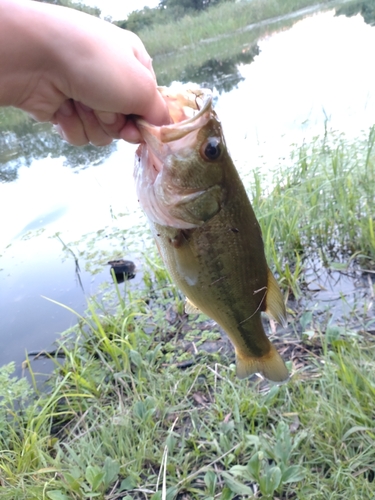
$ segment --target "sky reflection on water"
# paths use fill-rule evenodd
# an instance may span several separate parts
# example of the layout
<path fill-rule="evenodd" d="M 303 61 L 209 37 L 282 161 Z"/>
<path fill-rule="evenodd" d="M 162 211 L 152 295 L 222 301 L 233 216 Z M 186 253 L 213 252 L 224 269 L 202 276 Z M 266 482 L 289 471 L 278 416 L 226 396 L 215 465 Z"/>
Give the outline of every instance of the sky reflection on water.
<path fill-rule="evenodd" d="M 224 124 L 226 137 L 232 154 L 241 170 L 244 163 L 244 147 L 248 155 L 245 169 L 251 168 L 251 162 L 259 163 L 259 158 L 263 156 L 265 164 L 272 165 L 282 156 L 288 156 L 291 143 L 299 144 L 325 132 L 325 122 L 328 129 L 344 132 L 348 137 L 357 137 L 362 130 L 367 130 L 375 121 L 375 73 L 369 62 L 375 52 L 375 29 L 364 23 L 362 16 L 348 18 L 344 16 L 335 17 L 333 11 L 319 14 L 298 22 L 290 29 L 259 41 L 260 55 L 255 57 L 253 64 L 240 66 L 241 73 L 245 79 L 232 91 L 219 97 L 216 109 Z"/>

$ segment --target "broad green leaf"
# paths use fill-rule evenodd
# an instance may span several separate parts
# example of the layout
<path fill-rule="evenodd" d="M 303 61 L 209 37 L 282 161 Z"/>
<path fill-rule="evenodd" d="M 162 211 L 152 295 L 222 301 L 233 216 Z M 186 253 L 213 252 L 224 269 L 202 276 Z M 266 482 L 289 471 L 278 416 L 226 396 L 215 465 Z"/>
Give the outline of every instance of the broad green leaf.
<path fill-rule="evenodd" d="M 274 449 L 275 457 L 284 464 L 288 463 L 289 458 L 292 448 L 290 433 L 289 427 L 286 423 L 281 421 L 278 425 L 276 431 L 276 443 Z"/>
<path fill-rule="evenodd" d="M 287 468 L 285 470 L 282 475 L 282 480 L 280 481 L 284 484 L 285 483 L 297 482 L 300 481 L 305 477 L 306 473 L 305 469 L 301 466 L 295 465 Z"/>
<path fill-rule="evenodd" d="M 177 494 L 178 492 L 178 488 L 174 486 L 167 488 L 166 499 L 167 500 L 173 500 Z"/>
<path fill-rule="evenodd" d="M 252 456 L 247 465 L 246 468 L 248 472 L 250 478 L 255 481 L 259 481 L 259 477 L 261 466 L 261 455 L 259 451 Z"/>
<path fill-rule="evenodd" d="M 130 350 L 130 358 L 131 360 L 138 369 L 141 365 L 142 365 L 143 361 L 141 356 L 138 351 L 132 350 Z"/>
<path fill-rule="evenodd" d="M 343 335 L 345 332 L 345 328 L 341 327 L 337 325 L 328 325 L 326 329 L 325 335 L 327 342 L 332 342 L 338 340 L 342 334 Z"/>
<path fill-rule="evenodd" d="M 217 476 L 215 472 L 210 470 L 211 471 L 207 471 L 204 477 L 204 481 L 208 490 L 209 494 L 214 495 L 216 487 L 217 480 Z"/>
<path fill-rule="evenodd" d="M 264 401 L 264 405 L 266 406 L 269 404 L 271 404 L 272 400 L 277 396 L 280 391 L 280 390 L 279 386 L 275 385 L 273 386 L 272 386 L 265 398 Z"/>
<path fill-rule="evenodd" d="M 115 460 L 114 460 L 110 457 L 106 457 L 105 461 L 104 462 L 104 468 L 105 474 L 104 481 L 106 489 L 107 487 L 117 479 L 120 469 L 119 463 Z"/>
<path fill-rule="evenodd" d="M 71 497 L 66 495 L 62 490 L 52 490 L 48 492 L 47 493 L 47 497 L 52 500 L 70 500 Z"/>
<path fill-rule="evenodd" d="M 172 433 L 170 433 L 167 438 L 166 440 L 166 444 L 168 449 L 169 454 L 173 454 L 175 447 L 177 443 L 177 439 L 174 437 Z"/>
<path fill-rule="evenodd" d="M 93 491 L 96 491 L 101 483 L 102 483 L 105 475 L 105 471 L 100 469 L 98 466 L 87 466 L 85 476 L 87 481 L 90 485 Z"/>
<path fill-rule="evenodd" d="M 279 487 L 281 480 L 282 474 L 280 468 L 276 466 L 273 466 L 268 469 L 266 474 L 260 478 L 259 484 L 261 492 L 265 495 L 269 495 L 273 494 L 275 490 Z"/>
<path fill-rule="evenodd" d="M 247 466 L 237 465 L 230 467 L 230 473 L 235 476 L 245 476 L 247 471 Z"/>
<path fill-rule="evenodd" d="M 234 493 L 231 490 L 231 489 L 226 486 L 226 487 L 223 488 L 220 498 L 220 500 L 230 500 L 234 497 Z"/>
<path fill-rule="evenodd" d="M 234 493 L 241 495 L 253 495 L 253 489 L 248 486 L 238 481 L 232 477 L 229 473 L 225 472 L 220 472 L 223 477 L 226 484 L 230 490 Z"/>
<path fill-rule="evenodd" d="M 73 476 L 73 475 L 69 473 L 65 473 L 64 476 L 64 478 L 68 485 L 70 489 L 78 493 L 81 487 L 81 483 L 80 478 L 77 478 Z M 82 480 L 83 482 L 83 477 Z"/>
<path fill-rule="evenodd" d="M 246 436 L 247 445 L 252 445 L 256 447 L 257 448 L 259 447 L 259 443 L 260 441 L 258 436 L 254 435 L 250 435 Z"/>
<path fill-rule="evenodd" d="M 125 491 L 130 490 L 137 486 L 137 482 L 136 481 L 132 476 L 128 476 L 127 478 L 122 481 L 120 487 L 119 491 Z"/>
<path fill-rule="evenodd" d="M 300 319 L 300 323 L 302 328 L 302 331 L 305 331 L 308 325 L 311 323 L 312 319 L 313 316 L 311 311 L 307 311 L 303 313 Z"/>

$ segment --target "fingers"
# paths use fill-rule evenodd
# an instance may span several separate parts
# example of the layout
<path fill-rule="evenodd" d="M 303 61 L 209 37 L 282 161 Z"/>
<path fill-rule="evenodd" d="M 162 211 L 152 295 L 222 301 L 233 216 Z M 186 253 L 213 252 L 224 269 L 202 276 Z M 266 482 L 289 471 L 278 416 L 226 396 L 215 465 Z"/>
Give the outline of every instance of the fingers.
<path fill-rule="evenodd" d="M 125 126 L 123 127 L 120 133 L 120 138 L 130 143 L 137 144 L 141 142 L 142 142 L 142 137 L 138 129 L 132 120 L 132 118 L 130 115 L 127 119 Z"/>
<path fill-rule="evenodd" d="M 126 118 L 122 115 L 117 113 L 101 112 L 96 112 L 90 108 L 80 103 L 75 102 L 75 108 L 81 121 L 87 138 L 90 143 L 96 146 L 104 146 L 110 144 L 114 138 L 120 138 L 120 131 L 125 124 Z"/>
<path fill-rule="evenodd" d="M 66 141 L 78 147 L 90 143 L 96 146 L 104 146 L 110 144 L 112 140 L 120 138 L 133 143 L 140 143 L 142 138 L 132 119 L 134 114 L 155 125 L 169 124 L 170 120 L 167 105 L 158 90 L 151 59 L 140 39 L 132 33 L 111 28 L 111 37 L 100 39 L 99 49 L 95 38 L 94 49 L 85 52 L 85 62 L 90 69 L 82 75 L 81 65 L 73 67 L 73 71 L 68 67 L 64 73 L 67 77 L 56 84 L 61 96 L 66 99 L 54 114 L 51 121 L 58 126 L 57 130 Z M 103 72 L 103 53 L 105 62 L 109 67 L 108 72 Z"/>
<path fill-rule="evenodd" d="M 124 127 L 126 123 L 126 117 L 120 114 L 101 112 L 96 112 L 81 103 L 70 100 L 66 100 L 60 107 L 51 121 L 56 125 L 56 129 L 63 139 L 76 146 L 82 146 L 90 143 L 96 146 L 104 146 L 110 144 L 114 138 L 120 138 L 120 132 Z"/>
<path fill-rule="evenodd" d="M 142 117 L 147 121 L 152 124 L 157 125 L 162 125 L 169 124 L 172 122 L 166 102 L 162 96 L 159 91 L 156 91 L 153 96 L 149 103 L 147 110 Z"/>
<path fill-rule="evenodd" d="M 116 139 L 120 138 L 120 133 L 121 129 L 125 126 L 127 119 L 125 115 L 119 113 L 96 111 L 94 111 L 98 124 L 105 133 L 112 138 Z"/>
<path fill-rule="evenodd" d="M 135 56 L 138 60 L 149 72 L 152 76 L 156 83 L 156 76 L 152 64 L 152 59 L 148 53 L 143 43 L 138 36 L 133 33 L 128 32 L 133 38 L 133 52 Z"/>
<path fill-rule="evenodd" d="M 89 143 L 89 141 L 87 137 L 81 120 L 76 111 L 74 104 L 72 100 L 68 100 L 63 103 L 55 114 L 52 120 L 56 127 L 54 127 L 64 140 L 76 146 L 82 146 Z"/>

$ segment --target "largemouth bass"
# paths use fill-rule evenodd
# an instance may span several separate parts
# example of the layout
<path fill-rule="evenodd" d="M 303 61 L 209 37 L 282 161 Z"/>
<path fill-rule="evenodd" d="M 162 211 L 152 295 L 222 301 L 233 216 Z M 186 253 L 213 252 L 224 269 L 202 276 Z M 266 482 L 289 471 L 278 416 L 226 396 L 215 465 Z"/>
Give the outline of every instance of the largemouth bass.
<path fill-rule="evenodd" d="M 241 180 L 227 150 L 220 122 L 212 106 L 212 95 L 210 91 L 203 89 L 173 93 L 167 88 L 159 88 L 167 103 L 173 123 L 165 126 L 154 126 L 139 118 L 136 122 L 144 141 L 137 150 L 135 168 L 136 189 L 140 203 L 148 218 L 159 251 L 172 279 L 187 298 L 186 313 L 201 311 L 216 321 L 226 332 L 235 348 L 237 377 L 244 378 L 257 372 L 274 381 L 282 381 L 288 378 L 288 371 L 281 357 L 264 332 L 260 312 L 265 311 L 279 323 L 286 324 L 286 314 L 284 301 L 277 283 L 266 262 L 261 230 Z"/>

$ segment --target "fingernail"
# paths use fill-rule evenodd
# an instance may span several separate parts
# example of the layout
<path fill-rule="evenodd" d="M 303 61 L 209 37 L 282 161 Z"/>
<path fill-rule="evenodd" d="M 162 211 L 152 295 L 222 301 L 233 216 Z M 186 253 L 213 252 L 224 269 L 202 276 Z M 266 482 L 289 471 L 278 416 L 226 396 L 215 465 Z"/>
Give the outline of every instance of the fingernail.
<path fill-rule="evenodd" d="M 97 118 L 105 124 L 110 125 L 112 125 L 116 123 L 117 119 L 118 118 L 116 113 L 110 112 L 96 112 Z"/>
<path fill-rule="evenodd" d="M 66 140 L 64 134 L 60 125 L 53 125 L 53 130 L 62 138 L 60 139 Z"/>
<path fill-rule="evenodd" d="M 54 124 L 53 127 L 54 132 L 55 132 L 61 136 L 62 134 L 62 130 L 60 125 L 56 124 Z"/>
<path fill-rule="evenodd" d="M 72 116 L 73 112 L 73 106 L 70 100 L 67 100 L 63 102 L 58 111 L 63 115 L 63 116 L 68 117 Z"/>

